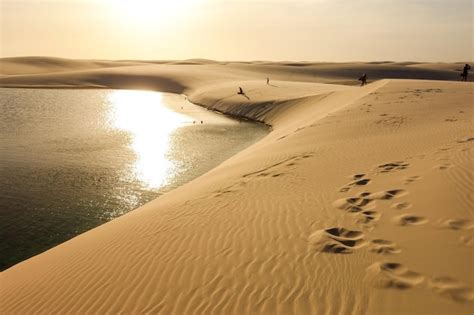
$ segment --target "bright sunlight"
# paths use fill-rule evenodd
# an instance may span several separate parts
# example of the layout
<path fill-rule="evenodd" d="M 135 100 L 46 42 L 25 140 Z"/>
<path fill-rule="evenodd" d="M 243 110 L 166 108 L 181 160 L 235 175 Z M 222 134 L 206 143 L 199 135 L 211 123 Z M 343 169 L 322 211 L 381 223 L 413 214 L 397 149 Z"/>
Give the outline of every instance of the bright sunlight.
<path fill-rule="evenodd" d="M 108 4 L 118 16 L 122 20 L 127 23 L 138 25 L 161 25 L 166 23 L 177 17 L 189 14 L 192 9 L 202 0 L 133 0 L 107 0 Z"/>

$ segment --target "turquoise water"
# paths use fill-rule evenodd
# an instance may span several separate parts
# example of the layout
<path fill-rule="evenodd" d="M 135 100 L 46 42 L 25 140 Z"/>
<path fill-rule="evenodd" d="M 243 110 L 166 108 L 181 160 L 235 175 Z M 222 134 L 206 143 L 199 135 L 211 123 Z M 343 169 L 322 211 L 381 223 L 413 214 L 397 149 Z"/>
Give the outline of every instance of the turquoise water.
<path fill-rule="evenodd" d="M 239 151 L 260 139 L 269 132 L 263 125 L 233 120 L 189 103 L 183 96 L 156 92 L 111 90 L 0 89 L 0 218 L 0 271 L 7 268 L 90 229 L 111 220 L 208 171 Z"/>

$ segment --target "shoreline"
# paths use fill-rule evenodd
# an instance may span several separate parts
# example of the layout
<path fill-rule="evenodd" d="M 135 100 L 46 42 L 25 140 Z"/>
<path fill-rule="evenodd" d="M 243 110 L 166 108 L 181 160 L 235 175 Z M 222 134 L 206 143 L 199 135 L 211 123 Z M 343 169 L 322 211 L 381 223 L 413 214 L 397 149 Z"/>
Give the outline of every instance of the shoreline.
<path fill-rule="evenodd" d="M 472 83 L 412 80 L 381 80 L 362 88 L 278 80 L 278 88 L 267 87 L 261 81 L 249 80 L 244 88 L 250 100 L 229 95 L 242 83 L 229 71 L 225 80 L 200 82 L 198 69 L 194 81 L 180 73 L 171 75 L 172 80 L 184 86 L 190 102 L 224 112 L 261 120 L 273 127 L 267 136 L 196 179 L 125 215 L 2 272 L 1 292 L 7 302 L 0 307 L 3 312 L 78 313 L 126 312 L 199 313 L 351 313 L 383 314 L 414 312 L 471 314 L 473 305 L 472 236 L 474 217 L 469 191 L 472 186 L 470 158 L 472 131 Z"/>
<path fill-rule="evenodd" d="M 95 87 L 81 86 L 63 86 L 65 87 L 57 86 L 32 86 L 26 85 L 24 86 L 0 86 L 0 88 L 11 89 L 45 89 L 56 90 L 54 89 L 63 90 L 68 90 L 66 89 L 75 90 L 122 90 L 141 91 L 145 91 L 163 93 L 167 93 L 180 95 L 184 96 L 186 100 L 195 105 L 217 114 L 224 115 L 229 118 L 240 121 L 247 121 L 252 122 L 257 124 L 261 124 L 265 126 L 271 130 L 272 126 L 264 122 L 245 117 L 246 116 L 231 115 L 217 109 L 211 109 L 203 104 L 195 103 L 190 100 L 187 95 L 183 93 L 167 92 L 155 90 L 124 88 Z"/>

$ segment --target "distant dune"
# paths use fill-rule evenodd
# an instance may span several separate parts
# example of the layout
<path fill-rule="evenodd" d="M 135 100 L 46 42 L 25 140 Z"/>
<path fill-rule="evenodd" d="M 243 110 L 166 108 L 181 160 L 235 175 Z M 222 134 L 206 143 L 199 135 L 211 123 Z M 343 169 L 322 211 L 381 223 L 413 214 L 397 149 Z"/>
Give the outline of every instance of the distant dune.
<path fill-rule="evenodd" d="M 343 84 L 358 85 L 357 79 L 363 73 L 367 73 L 370 80 L 377 80 L 389 78 L 398 79 L 451 80 L 456 81 L 460 79 L 459 74 L 463 64 L 398 62 L 342 63 L 278 62 L 222 62 L 203 59 L 192 59 L 181 61 L 114 61 L 92 60 L 76 60 L 46 57 L 19 57 L 0 59 L 0 87 L 26 86 L 35 87 L 87 87 L 159 89 L 160 82 L 149 84 L 155 78 L 163 84 L 163 88 L 169 91 L 171 83 L 167 82 L 167 77 L 176 84 L 176 92 L 183 92 L 185 87 L 193 88 L 206 85 L 212 82 L 234 80 L 246 80 L 250 79 L 265 80 L 268 76 L 273 80 Z"/>
<path fill-rule="evenodd" d="M 190 101 L 224 113 L 260 121 L 272 126 L 272 132 L 262 140 L 234 156 L 206 174 L 115 220 L 96 228 L 39 255 L 10 268 L 0 274 L 0 314 L 100 314 L 104 313 L 225 314 L 474 314 L 474 219 L 472 147 L 474 143 L 473 122 L 473 83 L 458 82 L 460 64 L 436 64 L 377 62 L 373 63 L 215 62 L 200 60 L 167 63 L 139 62 L 72 61 L 57 59 L 2 59 L 0 87 L 60 87 L 141 88 L 186 94 Z M 357 79 L 365 71 L 371 84 L 359 88 Z M 245 94 L 236 94 L 240 86 Z"/>
<path fill-rule="evenodd" d="M 94 69 L 134 65 L 140 64 L 140 62 L 122 62 L 93 60 L 76 60 L 60 58 L 46 57 L 16 57 L 12 58 L 0 58 L 0 74 L 5 75 L 22 75 L 29 74 L 48 73 Z"/>

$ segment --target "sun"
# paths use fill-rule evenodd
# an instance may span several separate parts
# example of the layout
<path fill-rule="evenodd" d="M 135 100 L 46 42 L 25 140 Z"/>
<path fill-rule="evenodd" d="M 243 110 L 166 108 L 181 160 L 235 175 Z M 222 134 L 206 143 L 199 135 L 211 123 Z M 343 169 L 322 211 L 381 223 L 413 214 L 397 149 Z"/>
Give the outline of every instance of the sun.
<path fill-rule="evenodd" d="M 202 0 L 108 0 L 108 5 L 111 10 L 116 12 L 123 23 L 144 24 L 161 24 L 179 16 L 187 14 L 197 4 Z"/>

